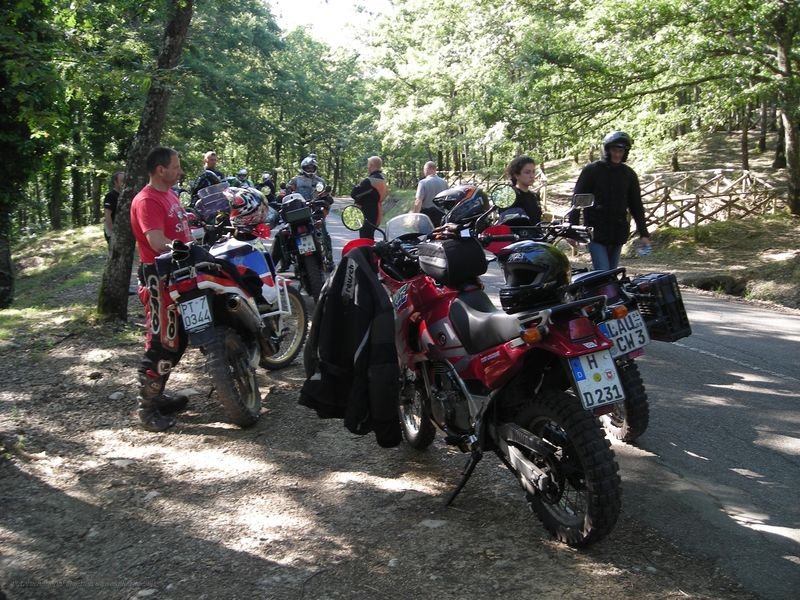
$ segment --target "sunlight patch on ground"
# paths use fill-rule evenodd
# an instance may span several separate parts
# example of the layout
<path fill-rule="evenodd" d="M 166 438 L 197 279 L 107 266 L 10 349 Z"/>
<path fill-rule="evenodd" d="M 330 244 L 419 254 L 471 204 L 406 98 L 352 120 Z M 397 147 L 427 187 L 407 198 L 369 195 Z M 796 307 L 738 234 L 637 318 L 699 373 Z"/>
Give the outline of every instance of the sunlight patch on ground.
<path fill-rule="evenodd" d="M 745 477 L 757 479 L 759 478 L 763 478 L 764 476 L 748 469 L 742 468 L 730 468 L 731 471 L 736 473 Z"/>
<path fill-rule="evenodd" d="M 226 447 L 199 451 L 192 449 L 182 450 L 178 448 L 170 448 L 168 456 L 164 457 L 164 448 L 157 440 L 153 443 L 132 445 L 119 438 L 118 431 L 110 430 L 97 430 L 91 436 L 98 442 L 97 453 L 106 456 L 111 456 L 110 460 L 128 459 L 140 461 L 156 458 L 173 467 L 188 468 L 202 474 L 202 479 L 207 480 L 219 479 L 226 480 L 235 475 L 249 475 L 274 471 L 276 467 L 272 463 L 229 454 Z"/>
<path fill-rule="evenodd" d="M 729 516 L 740 525 L 753 530 L 768 533 L 786 538 L 800 544 L 800 529 L 770 525 L 764 522 L 769 520 L 769 516 L 765 515 L 758 515 L 744 512 L 740 512 L 736 509 L 725 509 Z"/>
<path fill-rule="evenodd" d="M 769 261 L 789 261 L 800 253 L 796 250 L 778 251 L 777 252 L 771 249 L 765 251 L 760 254 L 760 258 Z"/>
<path fill-rule="evenodd" d="M 753 445 L 761 446 L 783 454 L 794 456 L 800 456 L 800 438 L 784 435 L 761 429 L 758 432 L 758 436 Z"/>
<path fill-rule="evenodd" d="M 340 485 L 346 485 L 352 483 L 363 484 L 369 485 L 376 489 L 397 492 L 403 492 L 411 490 L 433 495 L 439 492 L 438 487 L 439 481 L 432 479 L 424 480 L 412 474 L 407 473 L 397 478 L 387 478 L 374 476 L 359 472 L 338 472 L 330 475 L 327 479 L 335 482 Z"/>

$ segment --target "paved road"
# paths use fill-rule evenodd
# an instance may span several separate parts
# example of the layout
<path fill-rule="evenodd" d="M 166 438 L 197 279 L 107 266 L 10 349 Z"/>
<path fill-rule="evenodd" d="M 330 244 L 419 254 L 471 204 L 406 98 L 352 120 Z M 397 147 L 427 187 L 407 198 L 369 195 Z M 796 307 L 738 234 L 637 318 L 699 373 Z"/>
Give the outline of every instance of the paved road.
<path fill-rule="evenodd" d="M 739 581 L 743 587 L 767 599 L 797 598 L 800 587 L 800 335 L 800 317 L 740 303 L 683 292 L 694 334 L 674 344 L 654 342 L 639 361 L 651 405 L 650 427 L 635 446 L 619 443 L 615 444 L 624 484 L 624 506 L 636 519 L 668 536 L 679 547 L 713 559 L 721 571 Z M 337 259 L 344 241 L 356 237 L 333 218 L 330 225 Z M 488 289 L 495 288 L 503 281 L 495 265 L 484 279 Z"/>

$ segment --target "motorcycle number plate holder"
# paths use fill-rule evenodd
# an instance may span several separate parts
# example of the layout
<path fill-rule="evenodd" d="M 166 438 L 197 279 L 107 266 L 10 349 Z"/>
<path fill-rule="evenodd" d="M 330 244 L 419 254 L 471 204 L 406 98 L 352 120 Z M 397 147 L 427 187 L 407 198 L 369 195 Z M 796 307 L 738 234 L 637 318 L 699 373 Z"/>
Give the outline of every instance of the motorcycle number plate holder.
<path fill-rule="evenodd" d="M 212 317 L 208 302 L 207 296 L 201 296 L 193 299 L 180 302 L 179 307 L 184 326 L 187 332 L 194 332 L 206 329 L 212 322 Z"/>
<path fill-rule="evenodd" d="M 622 319 L 612 319 L 599 324 L 599 327 L 606 336 L 614 342 L 614 347 L 610 350 L 613 359 L 643 347 L 649 344 L 651 340 L 644 320 L 639 310 L 632 310 Z"/>
<path fill-rule="evenodd" d="M 313 236 L 309 234 L 310 235 L 304 235 L 297 238 L 296 239 L 298 250 L 301 254 L 305 255 L 314 253 L 315 251 Z"/>
<path fill-rule="evenodd" d="M 592 410 L 605 405 L 624 401 L 624 391 L 613 359 L 608 349 L 595 353 L 569 358 L 568 360 L 578 394 L 585 409 Z"/>

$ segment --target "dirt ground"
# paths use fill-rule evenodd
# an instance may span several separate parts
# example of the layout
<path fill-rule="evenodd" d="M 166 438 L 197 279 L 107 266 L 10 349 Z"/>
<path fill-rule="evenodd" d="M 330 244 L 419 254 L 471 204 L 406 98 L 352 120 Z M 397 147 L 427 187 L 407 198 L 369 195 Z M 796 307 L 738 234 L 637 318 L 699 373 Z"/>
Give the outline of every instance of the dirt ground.
<path fill-rule="evenodd" d="M 303 375 L 299 362 L 280 372 L 259 375 L 265 410 L 256 426 L 243 430 L 228 424 L 203 371 L 202 354 L 190 349 L 170 381 L 170 388 L 191 392 L 191 404 L 172 431 L 160 434 L 143 431 L 134 423 L 135 372 L 142 341 L 102 324 L 77 332 L 49 322 L 41 335 L 21 337 L 0 346 L 4 377 L 0 395 L 0 586 L 8 600 L 171 598 L 214 599 L 449 599 L 484 598 L 748 599 L 753 597 L 716 571 L 711 557 L 689 555 L 635 521 L 625 507 L 613 535 L 588 550 L 578 552 L 553 541 L 528 508 L 518 484 L 494 456 L 487 456 L 453 506 L 445 507 L 445 499 L 458 480 L 466 457 L 439 440 L 424 454 L 405 446 L 382 450 L 371 435 L 359 437 L 346 432 L 340 420 L 322 420 L 296 402 Z M 129 329 L 141 331 L 143 312 L 132 296 Z"/>

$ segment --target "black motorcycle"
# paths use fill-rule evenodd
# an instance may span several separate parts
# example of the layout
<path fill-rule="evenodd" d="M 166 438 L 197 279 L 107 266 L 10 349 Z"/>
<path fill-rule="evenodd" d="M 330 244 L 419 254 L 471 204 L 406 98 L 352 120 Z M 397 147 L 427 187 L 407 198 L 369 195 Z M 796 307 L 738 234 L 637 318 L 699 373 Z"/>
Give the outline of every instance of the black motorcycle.
<path fill-rule="evenodd" d="M 322 184 L 318 184 L 315 194 L 311 200 L 306 200 L 300 193 L 291 193 L 283 197 L 279 213 L 281 223 L 275 228 L 272 255 L 274 262 L 282 264 L 281 271 L 292 265 L 301 287 L 317 302 L 328 273 L 334 270 L 326 238 L 325 219 L 329 207 L 332 201 Z"/>

